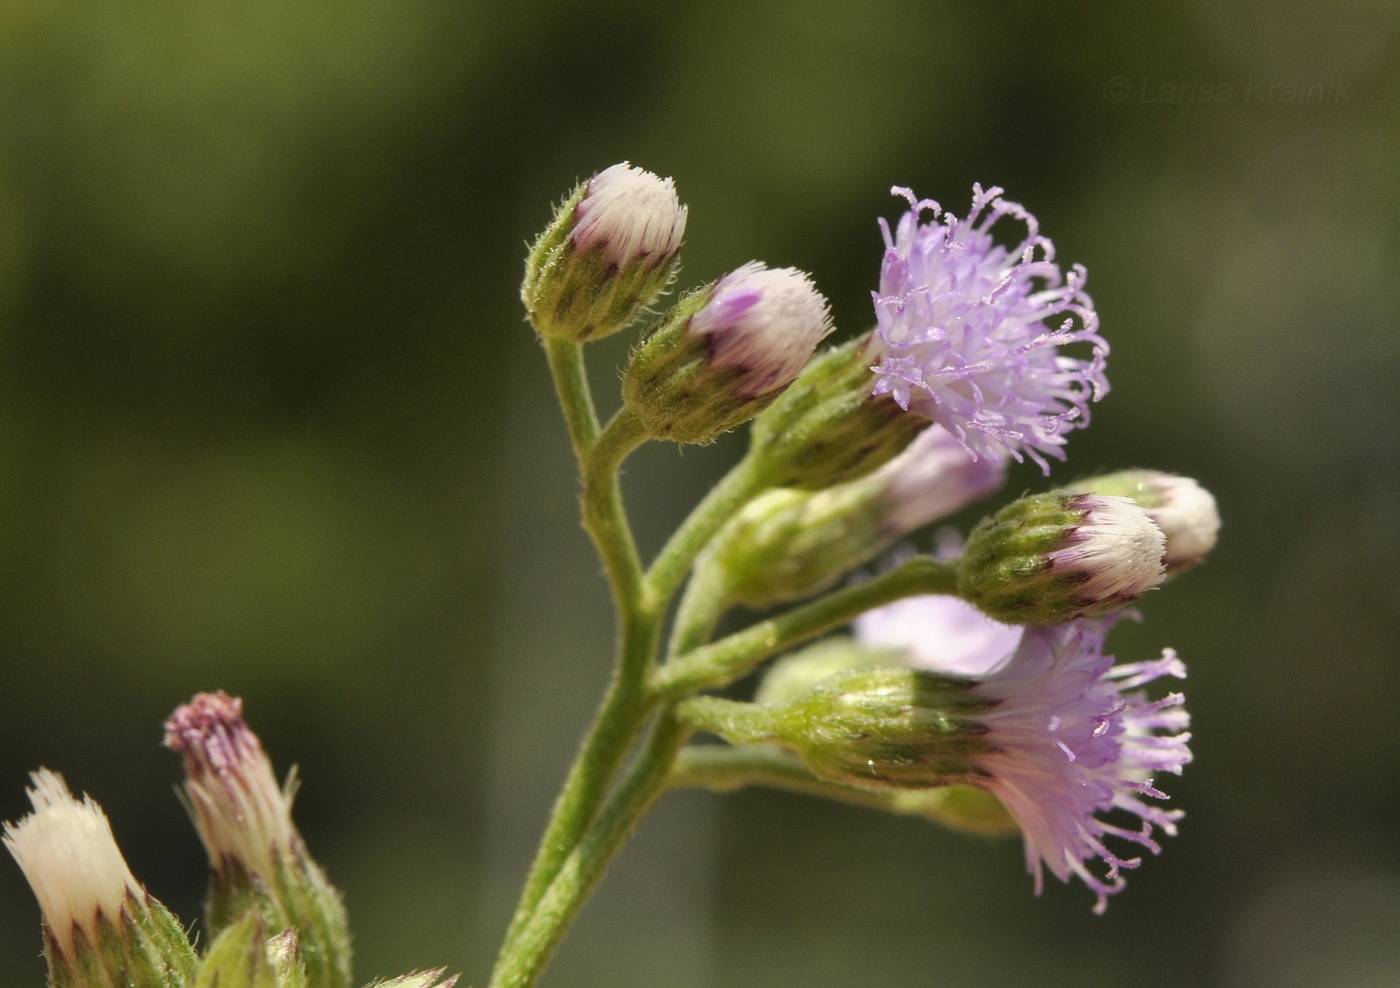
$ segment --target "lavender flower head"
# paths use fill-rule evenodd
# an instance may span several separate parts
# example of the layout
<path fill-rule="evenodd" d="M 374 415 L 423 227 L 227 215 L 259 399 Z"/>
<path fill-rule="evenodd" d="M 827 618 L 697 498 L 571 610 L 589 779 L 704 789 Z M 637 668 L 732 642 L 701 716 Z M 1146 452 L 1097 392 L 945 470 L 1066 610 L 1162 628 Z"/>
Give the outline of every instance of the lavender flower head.
<path fill-rule="evenodd" d="M 1094 912 L 1103 913 L 1109 896 L 1124 888 L 1123 871 L 1139 866 L 1139 857 L 1121 857 L 1105 844 L 1106 837 L 1121 838 L 1159 854 L 1153 828 L 1174 836 L 1182 811 L 1166 811 L 1144 800 L 1168 798 L 1153 785 L 1152 776 L 1166 771 L 1177 775 L 1191 759 L 1183 695 L 1175 692 L 1151 702 L 1136 688 L 1164 676 L 1185 678 L 1185 666 L 1169 648 L 1155 661 L 1116 666 L 1102 648 L 1111 620 L 1080 619 L 1059 626 L 1006 630 L 999 639 L 985 618 L 955 598 L 915 598 L 900 602 L 903 613 L 867 615 L 856 627 L 858 638 L 870 644 L 906 647 L 910 665 L 931 671 L 985 676 L 970 691 L 997 704 L 976 717 L 988 730 L 985 738 L 996 750 L 971 758 L 988 775 L 968 781 L 996 795 L 1022 828 L 1027 866 L 1040 893 L 1045 868 L 1063 882 L 1076 874 L 1097 896 Z M 1114 810 L 1125 810 L 1141 822 L 1137 828 L 1121 827 L 1103 818 Z M 999 644 L 1019 635 L 1010 652 L 984 669 Z M 1103 860 L 1102 875 L 1089 868 L 1094 859 Z"/>
<path fill-rule="evenodd" d="M 1002 189 L 976 186 L 968 217 L 962 221 L 931 200 L 918 200 L 908 188 L 891 190 L 909 200 L 910 207 L 892 232 L 884 218 L 880 222 L 886 246 L 878 292 L 873 293 L 878 328 L 872 341 L 876 357 L 874 395 L 889 394 L 901 405 L 944 425 L 972 454 L 997 459 L 1029 457 L 1048 473 L 1047 456 L 1064 459 L 1065 432 L 1089 423 L 1089 401 L 1097 401 L 1109 390 L 1104 368 L 1109 346 L 1098 333 L 1098 317 L 1083 287 L 1087 273 L 1077 264 L 1066 273 L 1055 263 L 1053 242 L 1040 234 L 1036 218 L 1019 205 L 1000 198 Z M 1011 250 L 992 241 L 991 227 L 1007 215 L 1026 224 L 1026 236 Z M 1065 356 L 1059 347 L 1082 342 L 1092 347 L 1088 360 Z M 933 213 L 933 221 L 919 223 L 925 209 Z"/>
<path fill-rule="evenodd" d="M 241 700 L 221 692 L 197 694 L 190 703 L 178 708 L 165 724 L 165 746 L 183 756 L 186 775 L 185 790 L 192 816 L 213 867 L 221 873 L 234 865 L 269 882 L 277 872 L 278 860 L 299 851 L 302 843 L 289 814 L 295 781 L 279 786 L 258 738 L 243 721 Z"/>

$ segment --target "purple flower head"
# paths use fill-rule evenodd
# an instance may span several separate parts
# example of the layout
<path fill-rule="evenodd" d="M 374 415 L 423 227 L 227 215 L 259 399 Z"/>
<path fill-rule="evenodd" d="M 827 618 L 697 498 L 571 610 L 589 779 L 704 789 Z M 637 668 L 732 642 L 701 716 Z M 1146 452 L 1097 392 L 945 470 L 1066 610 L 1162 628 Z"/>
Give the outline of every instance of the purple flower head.
<path fill-rule="evenodd" d="M 1109 390 L 1104 368 L 1109 346 L 1098 333 L 1098 317 L 1083 287 L 1087 273 L 1077 264 L 1066 273 L 1055 263 L 1053 242 L 1040 234 L 1037 219 L 1021 206 L 1000 198 L 1002 189 L 976 186 L 968 217 L 964 221 L 902 187 L 891 190 L 911 203 L 893 231 L 882 217 L 880 223 L 886 245 L 878 292 L 873 293 L 876 314 L 874 394 L 891 394 L 899 404 L 944 425 L 972 454 L 997 459 L 1029 457 L 1049 473 L 1046 456 L 1064 459 L 1065 432 L 1088 424 L 1090 404 Z M 991 228 L 1006 215 L 1025 224 L 1026 236 L 1011 250 L 992 241 Z M 1092 347 L 1088 360 L 1063 355 L 1059 347 L 1082 342 Z M 934 215 L 930 222 L 918 222 L 926 209 Z"/>
<path fill-rule="evenodd" d="M 1154 828 L 1173 836 L 1182 811 L 1166 811 L 1144 800 L 1168 798 L 1153 785 L 1152 776 L 1162 772 L 1179 773 L 1190 758 L 1187 714 L 1179 692 L 1151 702 L 1136 688 L 1163 676 L 1185 678 L 1185 666 L 1169 648 L 1155 661 L 1115 666 L 1102 647 L 1111 620 L 1081 619 L 1051 628 L 1007 629 L 1021 637 L 1000 661 L 987 665 L 997 641 L 974 609 L 951 598 L 916 598 L 898 603 L 906 612 L 881 619 L 869 614 L 855 627 L 859 638 L 871 644 L 907 646 L 911 665 L 927 670 L 984 676 L 971 691 L 997 704 L 976 717 L 988 730 L 985 738 L 996 750 L 971 758 L 988 775 L 970 782 L 996 795 L 1022 828 L 1027 866 L 1040 893 L 1045 868 L 1063 882 L 1075 874 L 1098 895 L 1094 912 L 1103 913 L 1109 896 L 1124 888 L 1123 871 L 1140 865 L 1140 857 L 1119 857 L 1104 841 L 1112 835 L 1159 854 Z M 1141 821 L 1135 828 L 1122 827 L 1103 818 L 1115 810 L 1124 810 Z M 1099 875 L 1089 865 L 1097 858 L 1105 863 Z M 917 611 L 924 611 L 921 635 Z"/>

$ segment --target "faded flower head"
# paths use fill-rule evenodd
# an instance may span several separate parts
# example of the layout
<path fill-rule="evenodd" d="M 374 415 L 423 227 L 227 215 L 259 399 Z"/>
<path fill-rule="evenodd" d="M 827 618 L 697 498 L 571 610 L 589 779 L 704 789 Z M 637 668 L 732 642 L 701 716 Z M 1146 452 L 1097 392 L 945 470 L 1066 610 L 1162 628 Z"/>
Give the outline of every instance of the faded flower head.
<path fill-rule="evenodd" d="M 1173 836 L 1182 812 L 1164 810 L 1145 801 L 1167 797 L 1153 785 L 1153 776 L 1166 771 L 1177 775 L 1191 759 L 1183 697 L 1176 692 L 1152 702 L 1136 688 L 1166 675 L 1184 679 L 1186 667 L 1169 648 L 1155 661 L 1115 666 L 1102 649 L 1109 620 L 1077 620 L 1057 627 L 1013 629 L 1021 638 L 970 690 L 994 705 L 974 717 L 984 726 L 991 751 L 969 757 L 986 774 L 967 781 L 996 795 L 1019 823 L 1024 836 L 1027 866 L 1040 890 L 1045 868 L 1063 882 L 1076 875 L 1097 894 L 1095 913 L 1105 910 L 1108 896 L 1124 888 L 1123 871 L 1138 866 L 1140 857 L 1122 857 L 1107 846 L 1106 837 L 1121 838 L 1159 854 L 1154 828 Z M 861 640 L 884 646 L 906 645 L 912 666 L 934 672 L 966 672 L 994 654 L 971 606 L 955 602 L 934 604 L 935 597 L 901 602 L 909 610 L 896 621 L 866 621 L 856 627 Z M 1136 827 L 1123 827 L 1105 818 L 1121 809 L 1141 821 Z M 1099 858 L 1105 867 L 1091 868 Z"/>
<path fill-rule="evenodd" d="M 279 787 L 259 740 L 243 721 L 241 700 L 221 692 L 197 694 L 190 703 L 178 708 L 165 724 L 165 746 L 183 756 L 186 778 L 184 789 L 192 815 L 213 867 L 220 873 L 235 865 L 270 882 L 276 873 L 278 860 L 300 847 L 300 838 L 289 816 L 294 782 Z"/>
<path fill-rule="evenodd" d="M 81 937 L 90 945 L 96 943 L 100 923 L 118 924 L 128 898 L 145 896 L 118 849 L 109 822 L 100 807 L 85 794 L 80 802 L 72 796 L 61 776 L 45 768 L 31 774 L 32 786 L 27 791 L 34 810 L 16 823 L 5 823 L 3 840 L 34 891 L 47 927 L 62 952 L 71 959 L 75 953 L 75 937 Z"/>
<path fill-rule="evenodd" d="M 771 269 L 754 260 L 718 279 L 706 304 L 690 320 L 688 333 L 707 341 L 714 368 L 739 375 L 734 388 L 747 397 L 761 396 L 790 385 L 812 355 L 818 343 L 833 330 L 827 302 L 807 274 L 794 268 Z"/>
<path fill-rule="evenodd" d="M 1064 459 L 1065 432 L 1088 424 L 1090 404 L 1109 390 L 1104 367 L 1109 346 L 1098 333 L 1098 317 L 1083 287 L 1087 274 L 1078 264 L 1065 273 L 1055 261 L 1053 242 L 1040 234 L 1036 218 L 1021 206 L 1000 198 L 1002 189 L 975 187 L 969 215 L 962 221 L 931 200 L 918 200 L 908 188 L 892 189 L 912 206 L 893 230 L 881 219 L 886 248 L 878 291 L 873 294 L 878 325 L 872 348 L 876 378 L 874 394 L 891 394 L 899 404 L 944 425 L 971 453 L 996 459 L 1029 457 L 1048 473 L 1047 456 Z M 994 242 L 991 229 L 1004 216 L 1024 223 L 1026 235 L 1010 250 Z M 1067 356 L 1059 348 L 1076 342 L 1090 345 L 1088 359 Z M 926 209 L 934 219 L 919 222 Z"/>
<path fill-rule="evenodd" d="M 644 260 L 655 266 L 669 262 L 681 246 L 688 214 L 687 207 L 680 204 L 673 181 L 626 162 L 620 162 L 598 173 L 588 180 L 575 212 L 575 224 L 569 236 L 575 248 L 581 251 L 601 248 L 609 264 L 619 268 Z"/>

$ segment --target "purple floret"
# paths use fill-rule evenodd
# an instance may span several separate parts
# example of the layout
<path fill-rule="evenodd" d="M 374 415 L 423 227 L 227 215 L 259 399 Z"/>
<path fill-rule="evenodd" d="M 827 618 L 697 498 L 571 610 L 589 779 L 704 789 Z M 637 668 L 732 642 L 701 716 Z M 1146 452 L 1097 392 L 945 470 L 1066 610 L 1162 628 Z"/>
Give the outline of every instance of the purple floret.
<path fill-rule="evenodd" d="M 1078 264 L 1065 272 L 1054 261 L 1054 245 L 1039 233 L 1037 219 L 1021 206 L 1000 198 L 1002 189 L 975 187 L 970 213 L 965 221 L 900 187 L 891 191 L 908 199 L 911 207 L 893 230 L 880 219 L 886 246 L 879 291 L 873 294 L 877 322 L 873 394 L 891 394 L 898 403 L 945 426 L 973 455 L 999 459 L 1028 457 L 1049 472 L 1046 456 L 1062 459 L 1066 432 L 1089 423 L 1089 402 L 1098 400 L 1109 390 L 1104 368 L 1109 346 L 1098 333 L 1098 317 L 1083 287 L 1086 273 Z M 1011 250 L 992 241 L 991 228 L 1004 216 L 1025 224 L 1026 236 Z M 1087 360 L 1063 354 L 1061 346 L 1088 343 Z M 932 213 L 932 221 L 918 222 L 926 210 Z"/>

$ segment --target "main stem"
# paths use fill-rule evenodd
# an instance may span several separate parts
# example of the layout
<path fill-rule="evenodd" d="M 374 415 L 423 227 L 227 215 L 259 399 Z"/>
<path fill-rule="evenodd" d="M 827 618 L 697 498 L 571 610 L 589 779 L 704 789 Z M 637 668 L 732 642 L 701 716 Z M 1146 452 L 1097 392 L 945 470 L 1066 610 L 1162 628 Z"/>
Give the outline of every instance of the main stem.
<path fill-rule="evenodd" d="M 607 570 L 619 629 L 618 652 L 613 678 L 558 797 L 502 947 L 502 961 L 599 807 L 630 745 L 641 732 L 654 705 L 645 692 L 646 677 L 658 645 L 660 614 L 643 600 L 641 565 L 621 497 L 617 471 L 623 459 L 646 438 L 639 422 L 624 409 L 600 432 L 578 343 L 549 339 L 544 342 L 553 377 L 583 477 L 582 512 L 584 525 L 595 544 Z"/>
<path fill-rule="evenodd" d="M 527 988 L 536 982 L 585 901 L 601 879 L 613 857 L 657 798 L 666 790 L 670 769 L 690 732 L 667 712 L 659 717 L 646 746 L 611 799 L 567 857 L 532 914 L 499 959 L 489 988 Z"/>

